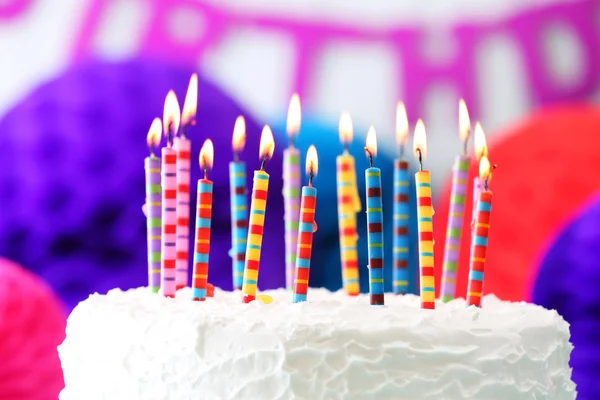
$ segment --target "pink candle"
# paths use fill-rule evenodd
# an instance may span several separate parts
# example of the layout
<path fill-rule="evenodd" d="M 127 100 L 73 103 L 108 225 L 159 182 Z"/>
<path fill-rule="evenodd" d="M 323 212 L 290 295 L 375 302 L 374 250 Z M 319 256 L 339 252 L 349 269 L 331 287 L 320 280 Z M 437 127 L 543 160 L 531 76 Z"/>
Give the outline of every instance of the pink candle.
<path fill-rule="evenodd" d="M 162 158 L 161 179 L 162 187 L 162 215 L 163 227 L 161 245 L 161 286 L 163 295 L 167 297 L 174 297 L 176 288 L 176 214 L 177 192 L 177 154 L 173 147 L 173 140 L 179 126 L 180 118 L 179 105 L 176 97 L 173 91 L 169 91 L 165 101 L 163 123 L 164 133 L 167 139 L 167 146 L 161 150 Z"/>
<path fill-rule="evenodd" d="M 195 125 L 195 121 L 197 102 L 197 75 L 193 74 L 190 79 L 181 117 L 181 128 L 180 135 L 174 139 L 174 147 L 177 152 L 177 193 L 176 216 L 177 220 L 176 233 L 176 290 L 185 287 L 188 283 L 189 255 L 190 217 L 190 171 L 191 165 L 190 160 L 191 142 L 186 136 L 186 131 L 188 127 Z"/>

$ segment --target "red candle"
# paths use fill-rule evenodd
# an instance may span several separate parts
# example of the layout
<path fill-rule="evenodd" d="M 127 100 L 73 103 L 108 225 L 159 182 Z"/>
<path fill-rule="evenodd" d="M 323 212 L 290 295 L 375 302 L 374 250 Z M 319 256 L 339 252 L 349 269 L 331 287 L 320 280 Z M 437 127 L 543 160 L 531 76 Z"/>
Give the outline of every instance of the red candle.
<path fill-rule="evenodd" d="M 204 178 L 198 181 L 197 190 L 197 201 L 196 228 L 193 277 L 192 282 L 192 299 L 198 301 L 204 301 L 207 296 L 208 273 L 209 261 L 212 206 L 213 182 L 208 179 L 208 170 L 213 167 L 214 151 L 214 147 L 211 140 L 207 139 L 201 149 L 199 158 L 200 166 L 204 171 Z"/>

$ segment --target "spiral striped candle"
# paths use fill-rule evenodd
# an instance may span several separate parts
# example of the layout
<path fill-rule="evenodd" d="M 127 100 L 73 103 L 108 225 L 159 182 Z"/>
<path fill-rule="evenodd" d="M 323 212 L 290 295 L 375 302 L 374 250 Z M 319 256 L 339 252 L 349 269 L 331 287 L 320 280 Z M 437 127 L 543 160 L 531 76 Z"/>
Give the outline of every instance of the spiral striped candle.
<path fill-rule="evenodd" d="M 233 282 L 234 289 L 241 289 L 243 280 L 244 266 L 247 236 L 247 208 L 246 185 L 246 171 L 245 164 L 240 161 L 232 161 L 229 165 L 230 189 L 231 227 L 232 246 L 231 253 L 232 262 Z"/>
<path fill-rule="evenodd" d="M 284 150 L 283 171 L 284 221 L 285 219 L 285 241 L 286 245 L 285 249 L 286 259 L 286 288 L 293 289 L 294 273 L 297 252 L 300 201 L 300 189 L 301 185 L 300 178 L 300 155 L 298 150 L 292 146 Z"/>
<path fill-rule="evenodd" d="M 346 152 L 336 158 L 337 184 L 338 217 L 343 286 L 346 293 L 350 295 L 358 295 L 360 292 L 358 262 L 357 242 L 358 238 L 356 226 L 356 214 L 361 208 L 360 201 L 357 190 L 355 164 L 354 158 Z"/>
<path fill-rule="evenodd" d="M 393 292 L 397 294 L 404 294 L 408 292 L 409 276 L 408 264 L 409 254 L 409 187 L 408 164 L 404 159 L 396 159 L 394 165 L 394 191 L 393 216 Z"/>
<path fill-rule="evenodd" d="M 161 259 L 161 285 L 164 296 L 170 297 L 174 297 L 176 289 L 176 223 L 177 183 L 176 179 L 177 163 L 177 153 L 172 147 L 164 147 L 161 152 L 162 156 L 162 165 L 161 169 L 162 185 L 162 218 Z"/>
<path fill-rule="evenodd" d="M 380 169 L 372 167 L 367 169 L 365 173 L 366 181 L 367 222 L 368 226 L 368 243 L 369 273 L 370 305 L 384 305 L 384 282 L 383 267 L 384 263 L 383 250 L 383 219 L 381 189 L 381 178 Z"/>
<path fill-rule="evenodd" d="M 176 238 L 176 288 L 177 290 L 188 285 L 188 277 L 190 222 L 190 155 L 191 143 L 186 137 L 176 137 L 174 140 L 174 147 L 177 152 L 177 208 L 176 213 L 177 217 Z"/>
<path fill-rule="evenodd" d="M 205 301 L 207 293 L 209 257 L 210 243 L 212 204 L 213 182 L 207 179 L 199 179 L 197 187 L 197 204 L 195 242 L 193 278 L 192 283 L 192 299 L 198 301 Z"/>
<path fill-rule="evenodd" d="M 264 223 L 269 181 L 269 175 L 263 170 L 259 170 L 254 172 L 253 188 L 252 192 L 250 214 L 250 220 L 245 260 L 242 290 L 244 304 L 248 303 L 256 299 L 257 285 L 259 271 L 261 250 L 262 244 Z"/>
<path fill-rule="evenodd" d="M 477 307 L 481 307 L 481 299 L 483 292 L 484 269 L 485 265 L 491 211 L 492 195 L 491 191 L 487 190 L 480 193 L 476 208 L 476 215 L 472 245 L 469 276 L 467 294 L 467 306 L 473 305 Z"/>
<path fill-rule="evenodd" d="M 443 302 L 447 302 L 455 298 L 457 269 L 459 258 L 460 245 L 464 216 L 468 177 L 468 170 L 470 157 L 465 155 L 461 155 L 456 157 L 453 169 L 453 176 L 448 221 L 446 235 L 442 277 L 442 283 L 440 295 Z"/>
<path fill-rule="evenodd" d="M 297 254 L 295 266 L 295 277 L 293 299 L 294 303 L 306 301 L 309 280 L 311 256 L 315 216 L 317 190 L 313 187 L 303 185 L 302 190 L 300 212 L 300 219 L 298 229 L 298 233 Z"/>
<path fill-rule="evenodd" d="M 427 309 L 435 309 L 435 290 L 434 267 L 433 232 L 433 226 L 432 222 L 433 212 L 431 193 L 431 181 L 429 171 L 420 171 L 415 174 L 417 198 L 417 208 L 419 243 L 420 292 L 421 302 L 421 307 Z"/>
<path fill-rule="evenodd" d="M 148 268 L 149 288 L 155 293 L 159 291 L 161 284 L 161 177 L 160 168 L 161 162 L 158 157 L 151 155 L 145 159 L 146 200 L 147 214 L 147 235 L 148 257 Z"/>

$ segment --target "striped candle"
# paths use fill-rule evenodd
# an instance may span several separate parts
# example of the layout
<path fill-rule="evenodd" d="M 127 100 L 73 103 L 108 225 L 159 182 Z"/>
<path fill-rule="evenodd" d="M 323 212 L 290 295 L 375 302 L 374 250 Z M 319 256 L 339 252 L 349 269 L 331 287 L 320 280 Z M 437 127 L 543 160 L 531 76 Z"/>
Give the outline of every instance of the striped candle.
<path fill-rule="evenodd" d="M 486 257 L 491 209 L 492 194 L 489 190 L 481 192 L 477 204 L 477 214 L 475 222 L 472 249 L 472 256 L 470 262 L 470 268 L 467 295 L 467 306 L 473 305 L 481 308 L 481 299 L 483 292 L 484 269 Z"/>
<path fill-rule="evenodd" d="M 294 272 L 296 261 L 298 238 L 299 215 L 300 205 L 300 189 L 301 185 L 300 178 L 300 155 L 298 149 L 291 146 L 284 150 L 283 171 L 283 187 L 284 205 L 285 235 L 286 273 L 286 288 L 292 289 L 294 280 Z"/>
<path fill-rule="evenodd" d="M 358 238 L 356 226 L 356 214 L 361 208 L 357 190 L 356 179 L 355 162 L 353 157 L 345 151 L 344 153 L 336 158 L 337 184 L 338 219 L 341 257 L 343 288 L 348 295 L 358 295 L 360 292 L 358 262 L 357 242 Z"/>
<path fill-rule="evenodd" d="M 164 105 L 163 129 L 167 139 L 167 147 L 162 148 L 161 186 L 162 184 L 162 212 L 161 265 L 161 284 L 163 295 L 167 297 L 174 297 L 176 289 L 176 235 L 177 217 L 176 213 L 177 203 L 177 153 L 173 146 L 173 139 L 178 131 L 180 119 L 180 111 L 177 99 L 172 90 L 167 93 Z"/>
<path fill-rule="evenodd" d="M 421 119 L 419 119 L 416 124 L 413 142 L 414 154 L 418 158 L 420 169 L 415 175 L 417 200 L 418 235 L 419 241 L 419 262 L 421 309 L 435 309 L 435 291 L 433 233 L 433 213 L 431 190 L 431 179 L 429 171 L 423 170 L 423 161 L 426 155 L 427 147 L 425 127 Z"/>
<path fill-rule="evenodd" d="M 370 167 L 366 169 L 365 174 L 367 211 L 368 251 L 369 262 L 368 266 L 369 272 L 369 281 L 370 305 L 384 305 L 384 256 L 383 233 L 382 193 L 381 184 L 381 173 L 380 169 L 373 166 L 373 158 L 377 153 L 377 145 L 375 129 L 371 126 L 368 131 L 366 139 L 366 144 L 364 148 L 369 160 Z"/>
<path fill-rule="evenodd" d="M 153 154 L 145 159 L 146 198 L 147 228 L 148 262 L 148 266 L 149 288 L 155 293 L 159 291 L 161 284 L 161 171 L 161 160 Z"/>
<path fill-rule="evenodd" d="M 253 188 L 252 192 L 250 214 L 250 220 L 245 260 L 242 290 L 244 303 L 248 303 L 255 300 L 256 296 L 262 244 L 264 223 L 269 180 L 269 175 L 262 169 L 254 172 Z"/>
<path fill-rule="evenodd" d="M 176 289 L 178 290 L 188 285 L 188 277 L 190 222 L 190 157 L 191 143 L 186 137 L 175 137 L 174 146 L 177 152 L 177 208 L 176 213 L 177 217 L 176 238 Z"/>
<path fill-rule="evenodd" d="M 483 294 L 484 274 L 490 222 L 492 198 L 492 193 L 489 189 L 488 183 L 491 178 L 491 167 L 489 161 L 486 156 L 482 156 L 479 167 L 479 172 L 480 180 L 484 182 L 484 189 L 480 194 L 477 202 L 476 211 L 477 212 L 474 226 L 471 252 L 470 267 L 467 294 L 467 306 L 472 306 L 481 307 L 481 299 Z"/>
<path fill-rule="evenodd" d="M 419 240 L 419 256 L 420 278 L 420 288 L 421 304 L 422 308 L 431 309 L 435 309 L 435 296 L 433 238 L 433 230 L 432 221 L 433 213 L 431 193 L 431 181 L 429 171 L 418 171 L 415 176 L 417 191 L 417 209 Z"/>
<path fill-rule="evenodd" d="M 455 298 L 457 270 L 459 258 L 460 245 L 464 216 L 468 177 L 468 170 L 470 157 L 465 155 L 460 155 L 456 157 L 453 169 L 453 176 L 447 229 L 446 233 L 445 248 L 443 266 L 441 291 L 440 293 L 442 301 L 447 302 Z"/>
<path fill-rule="evenodd" d="M 164 147 L 162 150 L 162 165 L 161 169 L 162 183 L 162 217 L 163 226 L 161 244 L 161 285 L 164 296 L 170 297 L 174 297 L 176 289 L 176 216 L 177 190 L 176 173 L 177 167 L 176 163 L 177 157 L 176 151 L 170 147 Z"/>
<path fill-rule="evenodd" d="M 214 155 L 214 147 L 211 140 L 207 139 L 203 145 L 199 156 L 201 168 L 204 170 L 204 178 L 199 180 L 197 186 L 197 208 L 195 230 L 194 263 L 192 285 L 192 298 L 196 301 L 204 301 L 207 296 L 211 224 L 212 204 L 213 182 L 208 179 L 208 170 L 212 167 Z"/>
<path fill-rule="evenodd" d="M 384 305 L 384 280 L 383 267 L 384 263 L 383 250 L 383 220 L 381 190 L 381 178 L 380 169 L 372 167 L 367 169 L 365 173 L 366 181 L 368 240 L 369 274 L 370 305 Z"/>
<path fill-rule="evenodd" d="M 242 303 L 248 303 L 256 299 L 257 285 L 258 279 L 263 235 L 264 223 L 266 212 L 266 203 L 268 191 L 269 179 L 269 175 L 265 171 L 265 165 L 267 160 L 272 157 L 274 151 L 275 145 L 272 132 L 269 126 L 265 125 L 261 134 L 259 149 L 259 156 L 262 160 L 261 169 L 254 172 L 253 187 L 251 199 L 250 219 L 245 259 L 244 271 L 242 289 Z"/>
<path fill-rule="evenodd" d="M 298 228 L 298 233 L 297 254 L 295 266 L 295 277 L 293 299 L 294 303 L 302 302 L 307 300 L 307 293 L 309 280 L 311 256 L 315 216 L 317 189 L 311 186 L 303 186 L 302 191 L 300 211 L 300 222 Z"/>
<path fill-rule="evenodd" d="M 212 207 L 212 202 L 213 182 L 207 179 L 199 179 L 197 189 L 197 204 L 194 261 L 192 292 L 192 300 L 201 301 L 205 300 L 207 292 L 209 257 Z"/>
<path fill-rule="evenodd" d="M 232 260 L 233 284 L 234 289 L 241 289 L 243 280 L 244 266 L 247 236 L 247 208 L 246 185 L 246 171 L 245 164 L 240 161 L 232 161 L 229 165 L 230 187 L 231 230 L 232 244 L 231 256 Z"/>
<path fill-rule="evenodd" d="M 404 294 L 408 292 L 409 276 L 408 264 L 409 256 L 409 187 L 408 164 L 405 160 L 399 158 L 394 161 L 394 191 L 393 216 L 393 292 L 397 294 Z"/>

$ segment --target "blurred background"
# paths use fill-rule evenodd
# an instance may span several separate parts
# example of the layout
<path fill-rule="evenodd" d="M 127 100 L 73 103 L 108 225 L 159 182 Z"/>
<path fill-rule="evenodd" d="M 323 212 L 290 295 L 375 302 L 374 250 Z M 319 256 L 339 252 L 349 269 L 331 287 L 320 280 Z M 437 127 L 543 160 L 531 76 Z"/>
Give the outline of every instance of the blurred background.
<path fill-rule="evenodd" d="M 354 139 L 350 149 L 356 159 L 360 194 L 364 203 L 364 140 L 369 124 L 377 129 L 380 153 L 374 163 L 382 169 L 386 243 L 391 244 L 393 159 L 400 154 L 394 136 L 396 101 L 405 101 L 412 132 L 416 120 L 423 117 L 429 138 L 425 168 L 431 170 L 435 208 L 436 272 L 440 276 L 448 215 L 452 162 L 463 151 L 458 132 L 458 100 L 465 99 L 473 123 L 480 120 L 488 140 L 490 161 L 499 165 L 491 185 L 494 197 L 484 291 L 512 301 L 530 301 L 558 311 L 570 323 L 574 350 L 571 361 L 580 398 L 600 399 L 600 385 L 593 379 L 600 374 L 600 246 L 598 174 L 600 167 L 600 0 L 471 0 L 449 1 L 235 0 L 0 0 L 0 255 L 7 260 L 0 270 L 0 313 L 0 334 L 15 339 L 0 349 L 0 399 L 55 399 L 63 383 L 55 346 L 62 341 L 67 313 L 91 293 L 147 285 L 143 158 L 148 155 L 145 137 L 153 117 L 162 115 L 165 93 L 173 88 L 182 105 L 190 74 L 199 73 L 199 100 L 196 126 L 189 129 L 193 161 L 206 137 L 215 141 L 214 196 L 210 281 L 217 286 L 231 289 L 229 185 L 227 163 L 232 160 L 231 135 L 236 116 L 246 115 L 248 139 L 242 158 L 247 164 L 251 188 L 251 171 L 258 168 L 258 139 L 263 123 L 273 125 L 277 152 L 266 168 L 271 174 L 259 288 L 273 288 L 285 285 L 281 151 L 286 147 L 285 120 L 290 94 L 299 92 L 303 108 L 302 128 L 297 142 L 302 162 L 309 144 L 317 144 L 321 172 L 315 180 L 319 198 L 310 285 L 341 288 L 335 181 L 335 158 L 342 150 L 336 129 L 341 111 L 348 111 L 354 120 Z M 467 220 L 463 228 L 456 295 L 465 296 L 470 232 Z M 367 291 L 366 217 L 358 214 L 361 289 Z M 410 291 L 418 292 L 415 215 L 411 216 Z M 386 288 L 391 289 L 391 246 L 386 247 Z M 33 354 L 45 353 L 47 362 L 32 370 Z M 471 188 L 464 207 L 471 212 Z M 477 166 L 473 159 L 469 176 L 475 177 Z M 199 168 L 193 168 L 192 183 L 200 176 Z M 413 173 L 418 167 L 407 150 Z M 43 332 L 26 340 L 35 327 Z M 18 350 L 36 345 L 34 353 Z"/>

